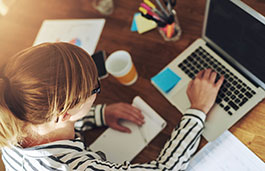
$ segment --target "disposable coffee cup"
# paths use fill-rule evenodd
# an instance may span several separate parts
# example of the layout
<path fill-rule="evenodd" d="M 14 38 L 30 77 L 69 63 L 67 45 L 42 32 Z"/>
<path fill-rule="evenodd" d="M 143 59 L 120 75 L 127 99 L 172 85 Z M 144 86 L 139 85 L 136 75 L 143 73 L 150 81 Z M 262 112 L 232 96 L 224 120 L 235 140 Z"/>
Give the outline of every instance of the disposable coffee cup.
<path fill-rule="evenodd" d="M 106 67 L 106 70 L 120 82 L 121 84 L 126 85 L 131 85 L 137 81 L 138 75 L 134 65 L 132 61 L 131 56 L 127 51 L 122 50 L 118 50 L 118 51 L 113 52 L 107 59 L 105 63 Z"/>

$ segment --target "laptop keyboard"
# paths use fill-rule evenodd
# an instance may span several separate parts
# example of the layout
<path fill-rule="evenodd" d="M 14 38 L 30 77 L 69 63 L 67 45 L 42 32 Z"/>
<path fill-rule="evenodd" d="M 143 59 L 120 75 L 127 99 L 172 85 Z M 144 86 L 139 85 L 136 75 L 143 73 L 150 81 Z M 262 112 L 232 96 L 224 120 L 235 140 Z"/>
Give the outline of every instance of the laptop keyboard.
<path fill-rule="evenodd" d="M 244 83 L 224 66 L 214 58 L 207 52 L 201 47 L 198 47 L 194 52 L 177 66 L 188 75 L 192 80 L 198 72 L 204 69 L 210 68 L 217 72 L 217 81 L 222 74 L 225 79 L 223 84 L 221 87 L 216 99 L 216 103 L 226 111 L 231 116 L 235 112 L 249 100 L 256 92 Z"/>

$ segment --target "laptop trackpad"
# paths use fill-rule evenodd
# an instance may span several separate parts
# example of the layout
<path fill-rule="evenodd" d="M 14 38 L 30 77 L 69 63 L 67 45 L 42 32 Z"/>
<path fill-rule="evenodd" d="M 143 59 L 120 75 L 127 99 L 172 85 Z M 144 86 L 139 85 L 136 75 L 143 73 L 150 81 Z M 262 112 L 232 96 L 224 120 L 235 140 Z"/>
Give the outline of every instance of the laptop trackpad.
<path fill-rule="evenodd" d="M 177 108 L 182 114 L 189 108 L 190 108 L 190 102 L 186 93 L 187 88 L 188 84 L 185 85 L 181 88 L 172 96 L 172 101 L 173 99 L 174 104 Z"/>

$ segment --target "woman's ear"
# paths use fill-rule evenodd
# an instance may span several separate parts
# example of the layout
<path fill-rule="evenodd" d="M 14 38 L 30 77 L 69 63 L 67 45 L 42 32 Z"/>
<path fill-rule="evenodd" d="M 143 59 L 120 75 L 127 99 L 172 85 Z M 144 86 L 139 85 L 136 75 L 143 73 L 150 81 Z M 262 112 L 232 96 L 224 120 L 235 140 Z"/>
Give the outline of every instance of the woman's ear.
<path fill-rule="evenodd" d="M 71 117 L 71 115 L 70 114 L 66 112 L 63 116 L 62 121 L 66 121 L 70 119 Z"/>
<path fill-rule="evenodd" d="M 57 123 L 61 121 L 62 122 L 69 120 L 71 117 L 71 115 L 70 114 L 66 112 L 66 113 L 57 117 L 56 122 Z"/>

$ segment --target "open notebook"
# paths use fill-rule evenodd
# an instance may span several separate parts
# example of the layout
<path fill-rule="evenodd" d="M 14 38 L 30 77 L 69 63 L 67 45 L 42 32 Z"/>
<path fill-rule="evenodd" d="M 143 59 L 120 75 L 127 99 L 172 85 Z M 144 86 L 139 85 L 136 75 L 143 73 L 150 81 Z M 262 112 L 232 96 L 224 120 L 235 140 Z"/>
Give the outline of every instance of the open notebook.
<path fill-rule="evenodd" d="M 125 161 L 131 161 L 137 154 L 143 150 L 156 135 L 166 127 L 166 121 L 157 113 L 145 102 L 137 95 L 133 100 L 132 105 L 140 109 L 145 118 L 145 124 L 141 126 L 132 123 L 127 121 L 122 121 L 121 124 L 131 129 L 131 133 L 130 134 L 117 131 L 109 128 L 98 137 L 95 141 L 90 147 L 91 150 L 96 151 L 100 151 L 104 152 L 106 156 L 108 161 L 111 161 L 117 163 L 122 163 Z"/>

